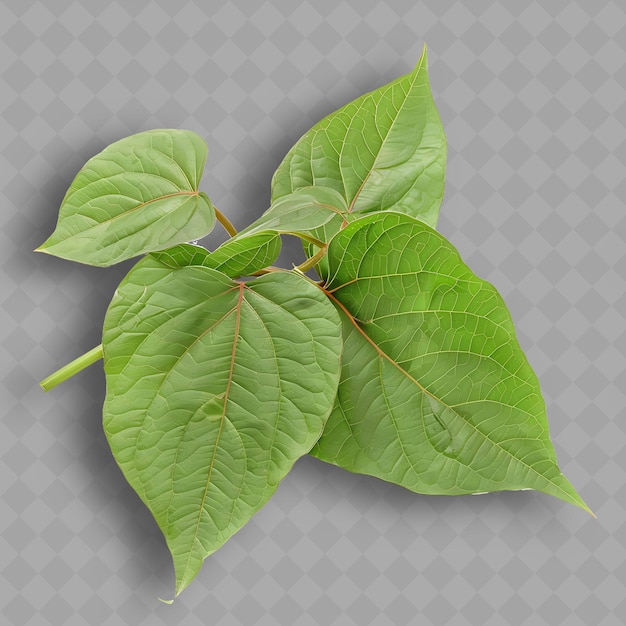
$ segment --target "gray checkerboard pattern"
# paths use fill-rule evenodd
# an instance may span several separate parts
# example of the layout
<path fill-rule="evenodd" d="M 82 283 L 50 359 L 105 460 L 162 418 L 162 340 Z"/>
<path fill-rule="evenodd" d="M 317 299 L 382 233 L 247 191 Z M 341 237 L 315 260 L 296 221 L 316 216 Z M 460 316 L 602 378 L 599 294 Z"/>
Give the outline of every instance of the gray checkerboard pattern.
<path fill-rule="evenodd" d="M 527 2 L 289 1 L 42 2 L 6 0 L 0 6 L 1 278 L 0 565 L 0 623 L 15 625 L 314 625 L 613 626 L 624 624 L 626 570 L 625 323 L 626 7 L 621 0 Z M 107 301 L 127 267 L 104 270 L 80 266 L 31 252 L 52 230 L 63 193 L 82 162 L 114 139 L 151 127 L 193 128 L 207 139 L 211 152 L 202 188 L 241 227 L 267 207 L 270 176 L 289 146 L 315 121 L 347 101 L 410 69 L 424 44 L 428 43 L 433 90 L 449 139 L 448 181 L 440 225 L 477 273 L 497 284 L 511 308 L 521 341 L 543 384 L 559 461 L 599 519 L 540 494 L 525 492 L 459 498 L 425 497 L 304 458 L 257 517 L 207 561 L 196 581 L 171 607 L 158 602 L 174 588 L 170 560 L 157 528 L 112 461 L 101 430 L 102 372 L 98 365 L 45 396 L 35 383 L 47 373 L 96 344 Z"/>

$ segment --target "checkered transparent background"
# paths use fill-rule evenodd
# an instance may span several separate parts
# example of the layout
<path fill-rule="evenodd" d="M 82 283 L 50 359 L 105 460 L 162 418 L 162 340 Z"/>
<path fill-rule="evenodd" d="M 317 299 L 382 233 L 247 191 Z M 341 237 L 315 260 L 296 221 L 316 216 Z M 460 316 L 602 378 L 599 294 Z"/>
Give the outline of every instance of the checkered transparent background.
<path fill-rule="evenodd" d="M 300 2 L 93 2 L 5 0 L 0 6 L 0 152 L 2 295 L 0 314 L 2 417 L 0 424 L 0 622 L 15 625 L 297 625 L 520 625 L 616 626 L 623 623 L 626 573 L 625 324 L 626 7 L 620 1 L 485 2 L 334 1 Z M 97 343 L 106 305 L 127 266 L 104 270 L 80 266 L 31 252 L 52 231 L 61 197 L 81 164 L 111 141 L 140 130 L 157 127 L 191 128 L 207 138 L 211 151 L 202 187 L 238 227 L 246 224 L 268 206 L 270 176 L 291 144 L 319 118 L 351 99 L 411 69 L 427 42 L 432 86 L 449 141 L 448 180 L 439 228 L 457 245 L 472 268 L 498 286 L 512 311 L 521 341 L 543 384 L 553 437 L 562 468 L 600 519 L 531 491 L 460 498 L 427 497 L 304 458 L 261 513 L 207 562 L 197 579 L 171 607 L 157 601 L 171 596 L 173 577 L 168 553 L 155 525 L 112 461 L 100 425 L 104 381 L 99 364 L 45 396 L 37 386 L 38 379 Z"/>

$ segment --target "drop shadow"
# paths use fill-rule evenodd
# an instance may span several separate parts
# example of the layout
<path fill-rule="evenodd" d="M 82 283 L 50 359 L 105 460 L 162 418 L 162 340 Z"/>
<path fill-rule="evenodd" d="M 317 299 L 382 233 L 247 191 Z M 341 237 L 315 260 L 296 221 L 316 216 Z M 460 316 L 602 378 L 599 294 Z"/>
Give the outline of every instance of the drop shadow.
<path fill-rule="evenodd" d="M 540 502 L 544 495 L 533 491 L 504 491 L 478 494 L 456 495 L 430 495 L 417 493 L 398 485 L 369 475 L 354 473 L 311 456 L 306 456 L 299 460 L 294 469 L 294 480 L 308 472 L 314 472 L 327 489 L 336 497 L 343 497 L 360 510 L 370 509 L 374 500 L 380 500 L 401 514 L 408 513 L 419 516 L 420 509 L 425 508 L 437 514 L 453 514 L 470 509 L 476 515 L 488 508 L 506 515 L 519 515 L 530 507 L 536 507 L 538 515 L 545 503 Z"/>
<path fill-rule="evenodd" d="M 79 497 L 85 496 L 86 505 L 91 507 L 108 528 L 120 528 L 115 534 L 115 541 L 123 545 L 134 557 L 123 564 L 124 574 L 132 588 L 137 588 L 147 580 L 153 579 L 154 586 L 160 590 L 166 584 L 170 584 L 171 559 L 165 541 L 155 520 L 140 498 L 127 481 L 113 457 L 102 426 L 101 410 L 105 393 L 105 386 L 101 368 L 91 368 L 77 375 L 74 380 L 80 385 L 83 399 L 80 406 L 74 405 L 75 419 L 84 421 L 85 427 L 73 430 L 72 436 L 77 446 L 83 450 L 79 459 L 81 470 L 90 477 L 88 492 Z"/>

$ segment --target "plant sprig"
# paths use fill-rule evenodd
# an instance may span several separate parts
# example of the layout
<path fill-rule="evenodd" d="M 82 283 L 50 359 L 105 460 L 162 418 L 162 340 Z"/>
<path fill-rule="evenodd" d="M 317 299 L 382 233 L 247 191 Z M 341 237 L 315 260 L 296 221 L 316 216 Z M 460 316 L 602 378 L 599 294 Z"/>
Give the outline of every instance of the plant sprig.
<path fill-rule="evenodd" d="M 419 493 L 455 495 L 504 490 L 536 489 L 591 511 L 557 467 L 538 381 L 518 343 L 508 308 L 494 287 L 471 272 L 452 245 L 435 228 L 444 190 L 446 141 L 429 87 L 425 52 L 413 71 L 359 98 L 320 121 L 293 146 L 273 176 L 271 207 L 239 234 L 199 186 L 208 150 L 203 140 L 192 131 L 161 129 L 138 133 L 114 143 L 88 161 L 75 178 L 61 205 L 57 228 L 38 251 L 102 267 L 144 254 L 119 285 L 105 315 L 101 344 L 41 382 L 46 391 L 103 357 L 106 379 L 103 427 L 116 461 L 161 528 L 174 560 L 177 595 L 192 581 L 206 557 L 216 550 L 262 507 L 298 458 L 307 453 L 354 472 L 369 474 Z M 285 235 L 301 239 L 308 260 L 293 269 L 274 267 Z M 213 251 L 191 242 L 207 235 L 219 221 L 231 238 Z M 315 267 L 319 282 L 305 274 Z"/>

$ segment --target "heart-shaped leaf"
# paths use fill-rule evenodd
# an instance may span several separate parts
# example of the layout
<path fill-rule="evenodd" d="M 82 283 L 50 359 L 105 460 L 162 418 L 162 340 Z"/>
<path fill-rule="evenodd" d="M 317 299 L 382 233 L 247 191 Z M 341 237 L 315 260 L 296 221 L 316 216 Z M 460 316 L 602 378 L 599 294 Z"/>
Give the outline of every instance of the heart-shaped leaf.
<path fill-rule="evenodd" d="M 505 490 L 536 489 L 589 510 L 559 469 L 549 437 L 545 408 L 538 382 L 516 339 L 513 322 L 496 288 L 472 274 L 449 241 L 425 224 L 406 215 L 391 212 L 363 217 L 350 224 L 331 241 L 328 251 L 329 276 L 325 288 L 341 313 L 344 337 L 343 367 L 336 405 L 319 442 L 311 454 L 352 471 L 374 475 L 420 493 L 449 495 Z"/>
<path fill-rule="evenodd" d="M 199 265 L 170 269 L 149 256 L 132 269 L 117 290 L 105 318 L 103 339 L 107 393 L 103 412 L 105 432 L 114 455 L 126 477 L 153 514 L 166 539 L 174 560 L 177 594 L 185 588 L 200 569 L 203 559 L 217 549 L 262 507 L 298 458 L 309 451 L 320 435 L 335 398 L 340 366 L 341 338 L 338 314 L 321 290 L 304 277 L 292 272 L 275 272 L 246 283 L 234 282 L 220 272 Z"/>
<path fill-rule="evenodd" d="M 418 218 L 435 227 L 444 191 L 446 155 L 446 140 L 440 120 L 431 95 L 427 72 L 427 56 L 425 51 L 412 72 L 354 100 L 323 119 L 306 132 L 290 150 L 274 174 L 272 185 L 272 202 L 303 187 L 316 186 L 332 188 L 343 196 L 349 212 L 398 211 Z"/>
<path fill-rule="evenodd" d="M 132 257 L 203 237 L 211 231 L 215 223 L 215 213 L 209 198 L 198 187 L 208 150 L 203 139 L 195 133 L 183 130 L 159 129 L 135 134 L 115 142 L 90 159 L 78 173 L 63 199 L 55 232 L 36 250 L 63 258 L 97 266 L 108 266 Z"/>

